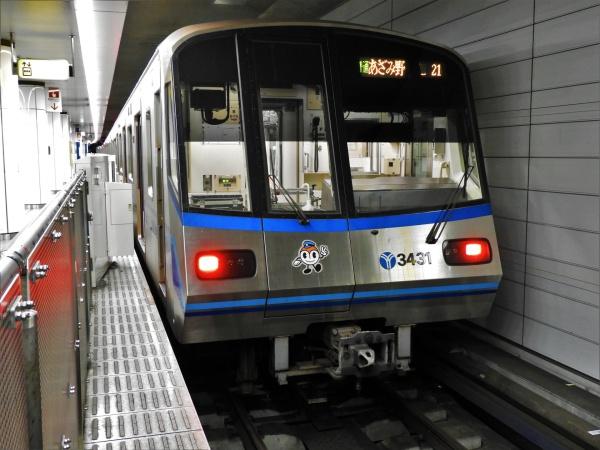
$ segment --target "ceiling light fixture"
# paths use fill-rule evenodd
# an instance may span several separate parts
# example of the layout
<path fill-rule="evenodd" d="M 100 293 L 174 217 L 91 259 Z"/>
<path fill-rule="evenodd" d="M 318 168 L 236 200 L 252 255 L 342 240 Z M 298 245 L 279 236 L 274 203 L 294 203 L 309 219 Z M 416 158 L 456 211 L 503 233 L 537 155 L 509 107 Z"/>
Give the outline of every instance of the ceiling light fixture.
<path fill-rule="evenodd" d="M 238 6 L 246 5 L 247 1 L 248 0 L 214 0 L 213 4 L 218 5 Z"/>

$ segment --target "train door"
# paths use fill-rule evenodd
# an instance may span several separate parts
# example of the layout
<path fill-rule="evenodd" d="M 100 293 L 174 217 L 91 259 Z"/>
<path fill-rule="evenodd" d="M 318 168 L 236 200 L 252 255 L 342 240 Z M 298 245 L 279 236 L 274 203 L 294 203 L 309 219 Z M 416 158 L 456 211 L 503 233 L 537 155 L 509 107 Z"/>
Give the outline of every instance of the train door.
<path fill-rule="evenodd" d="M 134 169 L 133 161 L 134 145 L 136 138 L 133 134 L 132 129 L 130 125 L 127 129 L 127 142 L 125 159 L 124 164 L 123 182 L 128 183 L 133 183 Z"/>
<path fill-rule="evenodd" d="M 140 113 L 134 116 L 135 136 L 136 174 L 134 181 L 137 200 L 136 232 L 141 243 L 142 250 L 145 251 L 144 238 L 144 195 L 143 191 L 144 187 L 143 164 L 143 154 L 141 120 Z"/>
<path fill-rule="evenodd" d="M 114 176 L 113 180 L 115 181 L 119 181 L 118 175 L 118 171 L 121 163 L 122 154 L 121 156 L 122 151 L 123 141 L 124 138 L 122 133 L 119 133 L 116 147 L 115 148 L 116 164 L 117 162 L 115 178 Z"/>
<path fill-rule="evenodd" d="M 153 160 L 154 156 L 152 136 L 152 113 L 150 109 L 147 109 L 144 114 L 144 122 L 141 126 L 141 130 L 143 134 L 140 145 L 142 148 L 141 155 L 141 160 L 139 164 L 142 169 L 142 183 L 140 188 L 142 200 L 144 207 L 142 213 L 143 222 L 142 229 L 146 253 L 146 260 L 154 276 L 156 276 L 156 271 L 158 260 L 158 253 L 156 217 L 154 198 L 154 183 Z"/>
<path fill-rule="evenodd" d="M 153 168 L 155 175 L 155 190 L 157 217 L 158 232 L 159 276 L 159 283 L 165 283 L 165 237 L 164 214 L 163 187 L 163 162 L 162 139 L 162 110 L 160 100 L 160 90 L 154 94 L 154 117 L 155 121 L 154 125 L 155 135 L 154 147 L 155 153 L 155 168 Z"/>
<path fill-rule="evenodd" d="M 255 42 L 253 46 L 255 70 L 260 96 L 264 157 L 268 190 L 267 201 L 267 217 L 263 218 L 263 223 L 269 290 L 265 314 L 269 317 L 344 311 L 348 309 L 354 286 L 347 219 L 342 218 L 335 180 L 335 170 L 326 100 L 323 94 L 324 79 L 322 50 L 319 43 L 295 43 Z"/>
<path fill-rule="evenodd" d="M 119 166 L 119 177 L 118 181 L 123 182 L 127 182 L 127 160 L 128 156 L 131 152 L 131 138 L 132 140 L 131 131 L 131 127 L 127 128 L 123 127 L 122 132 L 123 139 L 121 149 L 121 156 Z"/>
<path fill-rule="evenodd" d="M 160 111 L 160 103 L 157 109 L 148 108 L 145 113 L 145 120 L 142 128 L 144 133 L 143 146 L 143 152 L 145 172 L 143 193 L 144 197 L 144 238 L 146 262 L 153 279 L 160 283 L 160 238 L 159 213 L 157 203 L 156 167 L 157 151 L 158 146 L 153 138 L 153 127 L 155 130 L 155 138 L 160 135 L 157 129 L 156 117 L 156 113 Z"/>
<path fill-rule="evenodd" d="M 122 127 L 122 137 L 119 150 L 118 176 L 115 180 L 121 182 L 126 182 L 125 174 L 126 175 L 125 169 L 125 165 L 127 150 L 129 136 L 126 131 L 126 127 Z"/>

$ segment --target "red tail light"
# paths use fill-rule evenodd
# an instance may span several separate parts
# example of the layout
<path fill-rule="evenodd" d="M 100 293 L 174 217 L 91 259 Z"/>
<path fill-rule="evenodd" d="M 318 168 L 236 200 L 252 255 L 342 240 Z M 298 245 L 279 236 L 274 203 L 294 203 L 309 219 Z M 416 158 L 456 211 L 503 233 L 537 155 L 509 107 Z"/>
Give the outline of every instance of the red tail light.
<path fill-rule="evenodd" d="M 253 277 L 256 271 L 256 260 L 253 252 L 249 250 L 224 250 L 220 251 L 201 252 L 197 254 L 194 262 L 196 275 L 200 279 L 224 279 Z"/>
<path fill-rule="evenodd" d="M 443 253 L 445 261 L 449 265 L 468 265 L 485 264 L 491 262 L 492 256 L 491 246 L 488 240 L 484 238 L 471 238 L 467 239 L 460 239 L 448 240 L 443 243 Z"/>
<path fill-rule="evenodd" d="M 200 256 L 197 261 L 197 267 L 199 272 L 204 273 L 212 273 L 216 272 L 219 268 L 220 262 L 218 255 L 205 254 Z"/>
<path fill-rule="evenodd" d="M 482 244 L 477 242 L 478 243 L 467 243 L 465 246 L 465 255 L 468 256 L 474 257 L 476 256 L 480 256 L 483 252 Z"/>

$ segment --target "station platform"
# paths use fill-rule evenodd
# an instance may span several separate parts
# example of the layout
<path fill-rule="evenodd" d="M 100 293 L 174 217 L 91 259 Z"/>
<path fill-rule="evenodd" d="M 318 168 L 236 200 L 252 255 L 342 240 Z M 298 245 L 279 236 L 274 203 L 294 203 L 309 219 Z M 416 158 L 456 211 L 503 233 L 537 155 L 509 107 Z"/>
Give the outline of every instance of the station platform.
<path fill-rule="evenodd" d="M 208 443 L 157 309 L 138 260 L 136 256 L 118 257 L 104 278 L 104 284 L 93 289 L 90 319 L 90 364 L 89 368 L 84 433 L 84 448 L 89 450 L 170 449 L 209 449 Z"/>

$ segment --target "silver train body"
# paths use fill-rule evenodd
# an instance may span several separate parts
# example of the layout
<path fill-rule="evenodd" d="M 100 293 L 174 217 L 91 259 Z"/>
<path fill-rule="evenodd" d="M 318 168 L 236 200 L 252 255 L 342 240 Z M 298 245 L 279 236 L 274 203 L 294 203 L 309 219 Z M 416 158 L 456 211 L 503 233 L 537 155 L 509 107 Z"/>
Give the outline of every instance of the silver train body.
<path fill-rule="evenodd" d="M 400 326 L 429 322 L 484 317 L 490 310 L 502 273 L 466 66 L 449 50 L 393 33 L 347 25 L 324 23 L 223 23 L 185 27 L 161 42 L 118 117 L 100 151 L 117 155 L 120 176 L 134 184 L 136 215 L 135 235 L 154 283 L 163 291 L 167 318 L 177 339 L 183 344 L 304 334 L 312 324 L 345 323 L 377 318 L 383 326 Z M 422 49 L 428 69 L 436 64 L 427 54 L 441 55 L 444 66 L 454 64 L 463 79 L 464 94 L 471 156 L 476 172 L 461 186 L 460 172 L 453 178 L 450 172 L 454 162 L 444 160 L 444 152 L 452 153 L 451 145 L 439 147 L 439 140 L 452 141 L 450 131 L 442 131 L 444 113 L 433 113 L 428 136 L 418 144 L 390 146 L 402 157 L 386 158 L 372 150 L 376 145 L 349 144 L 342 135 L 340 122 L 347 121 L 347 130 L 357 129 L 360 115 L 386 116 L 370 107 L 348 106 L 352 113 L 339 106 L 337 82 L 345 77 L 344 70 L 326 69 L 321 88 L 327 90 L 327 110 L 320 118 L 330 131 L 317 129 L 313 139 L 326 143 L 298 149 L 301 180 L 288 181 L 288 189 L 303 208 L 310 196 L 310 185 L 326 167 L 329 171 L 312 185 L 314 201 L 325 211 L 332 195 L 337 203 L 328 213 L 304 207 L 308 222 L 303 224 L 297 209 L 270 182 L 272 175 L 259 182 L 255 171 L 268 172 L 274 163 L 258 158 L 265 153 L 266 127 L 260 127 L 260 103 L 294 97 L 288 91 L 298 85 L 263 81 L 274 89 L 258 92 L 260 65 L 245 48 L 256 42 L 306 42 L 319 46 L 326 66 L 345 43 L 330 43 L 330 33 L 342 33 L 347 40 L 382 39 L 391 44 Z M 184 128 L 178 76 L 184 71 L 177 66 L 183 47 L 215 38 L 233 39 L 241 80 L 239 85 L 224 83 L 226 94 L 227 121 L 243 128 L 247 172 L 239 176 L 241 169 L 230 170 L 238 178 L 232 182 L 224 171 L 197 177 L 206 183 L 217 182 L 231 190 L 231 183 L 242 183 L 250 199 L 247 207 L 206 207 L 220 191 L 214 190 L 204 199 L 201 186 L 193 200 L 191 187 L 196 176 L 189 160 L 191 153 Z M 480 264 L 449 264 L 445 253 L 449 240 L 474 239 L 489 243 L 490 259 Z M 199 257 L 214 252 L 222 264 L 251 265 L 250 273 L 229 277 L 201 277 Z M 402 76 L 370 73 L 365 61 L 386 59 L 385 49 L 373 48 L 370 53 L 357 55 L 356 68 L 369 83 L 403 83 Z M 383 169 L 407 161 L 408 147 L 414 161 L 417 148 L 427 149 L 429 172 L 418 178 Z M 367 198 L 373 186 L 395 183 L 401 178 L 409 179 L 409 187 L 379 189 L 375 202 L 382 205 L 388 195 L 408 208 L 382 207 L 380 211 L 361 213 L 358 202 L 374 202 Z M 215 99 L 192 100 L 201 103 L 190 114 L 210 108 L 223 109 L 220 92 Z M 444 216 L 444 206 L 447 212 L 437 243 L 425 243 L 432 226 Z M 426 188 L 444 175 L 451 187 L 430 196 Z M 394 65 L 406 67 L 417 64 L 395 52 L 384 72 Z M 449 206 L 446 201 L 455 189 L 462 190 L 466 200 Z M 390 113 L 389 129 L 406 120 L 402 114 Z M 410 83 L 420 83 L 419 78 L 437 77 L 420 68 Z M 238 91 L 238 119 L 232 118 L 235 105 L 228 95 Z M 410 122 L 416 124 L 425 114 L 411 109 Z M 304 114 L 311 110 L 302 100 L 293 98 Z M 369 159 L 379 164 L 376 175 L 368 171 Z M 244 76 L 246 64 L 254 65 L 254 76 Z M 321 170 L 307 170 L 320 157 Z M 325 111 L 323 98 L 315 107 L 313 111 Z M 281 211 L 274 210 L 268 202 L 281 203 Z M 244 195 L 235 193 L 235 201 L 246 201 Z M 189 90 L 207 93 L 191 84 Z M 203 208 L 191 205 L 199 198 Z M 305 115 L 301 128 L 311 121 Z M 354 167 L 363 163 L 367 170 Z M 466 190 L 475 192 L 470 199 Z M 193 69 L 202 72 L 202 64 Z"/>

